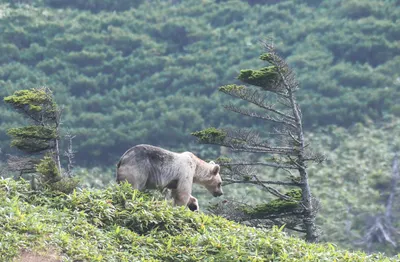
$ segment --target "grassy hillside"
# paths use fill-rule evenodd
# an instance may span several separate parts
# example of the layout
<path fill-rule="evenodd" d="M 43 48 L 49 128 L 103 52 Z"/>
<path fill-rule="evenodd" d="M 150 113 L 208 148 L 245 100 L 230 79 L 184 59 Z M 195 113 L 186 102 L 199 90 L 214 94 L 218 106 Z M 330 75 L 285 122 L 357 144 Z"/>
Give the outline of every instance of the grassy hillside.
<path fill-rule="evenodd" d="M 64 127 L 68 127 L 75 135 L 80 164 L 112 165 L 129 146 L 145 142 L 174 149 L 189 150 L 190 132 L 206 127 L 233 124 L 240 126 L 249 126 L 258 124 L 249 119 L 226 113 L 222 106 L 226 98 L 215 94 L 217 86 L 233 82 L 241 69 L 255 68 L 261 65 L 257 58 L 262 51 L 257 41 L 267 37 L 272 37 L 280 52 L 295 69 L 302 88 L 299 94 L 307 128 L 332 124 L 350 127 L 353 123 L 379 119 L 386 113 L 400 114 L 398 103 L 400 54 L 399 6 L 396 1 L 337 0 L 333 1 L 307 0 L 264 1 L 162 0 L 147 1 L 105 0 L 100 1 L 26 0 L 17 1 L 7 0 L 0 3 L 0 22 L 2 26 L 0 37 L 0 97 L 9 95 L 15 90 L 46 85 L 53 89 L 59 104 L 65 105 Z M 0 145 L 7 153 L 8 139 L 4 131 L 9 127 L 18 124 L 18 119 L 0 103 Z"/>
<path fill-rule="evenodd" d="M 363 253 L 338 250 L 331 244 L 308 244 L 298 239 L 288 237 L 277 229 L 270 231 L 251 228 L 234 223 L 221 218 L 194 213 L 182 208 L 173 208 L 166 202 L 152 199 L 148 196 L 132 190 L 129 185 L 112 185 L 103 190 L 80 190 L 70 195 L 65 195 L 46 192 L 31 192 L 26 182 L 18 182 L 8 179 L 0 179 L 0 201 L 2 205 L 0 209 L 0 261 L 9 261 L 18 256 L 35 256 L 48 259 L 68 261 L 353 261 L 396 261 L 377 254 L 367 255 Z"/>
<path fill-rule="evenodd" d="M 379 124 L 357 125 L 349 129 L 332 126 L 323 128 L 314 133 L 309 133 L 307 138 L 314 150 L 325 153 L 327 159 L 323 164 L 309 166 L 312 191 L 321 202 L 321 209 L 317 217 L 317 223 L 321 230 L 321 240 L 337 244 L 340 248 L 353 249 L 362 249 L 366 247 L 355 244 L 363 235 L 370 216 L 384 211 L 391 179 L 392 160 L 396 152 L 400 152 L 400 118 L 386 119 Z M 237 200 L 250 204 L 261 203 L 270 198 L 270 194 L 264 192 L 255 186 L 234 185 L 224 186 L 224 196 L 215 199 L 202 186 L 194 185 L 194 191 L 193 195 L 199 198 L 201 209 L 205 211 L 210 203 L 215 204 L 225 199 L 230 200 Z M 115 180 L 115 168 L 104 169 L 98 168 L 75 168 L 75 175 L 81 179 L 83 184 L 90 187 L 103 188 Z M 380 245 L 376 244 L 374 248 L 388 254 L 399 254 L 400 248 L 389 245 Z M 284 175 L 271 169 L 265 169 L 263 178 L 268 179 Z M 397 200 L 394 209 L 394 225 L 399 228 L 400 206 Z"/>

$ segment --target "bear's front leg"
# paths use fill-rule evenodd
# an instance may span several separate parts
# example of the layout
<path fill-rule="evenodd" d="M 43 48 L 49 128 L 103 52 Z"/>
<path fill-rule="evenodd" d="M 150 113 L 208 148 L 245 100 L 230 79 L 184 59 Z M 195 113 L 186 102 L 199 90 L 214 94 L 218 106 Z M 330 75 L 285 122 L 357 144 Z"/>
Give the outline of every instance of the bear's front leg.
<path fill-rule="evenodd" d="M 184 163 L 184 166 L 180 168 L 180 173 L 179 177 L 181 177 L 177 180 L 177 184 L 175 188 L 172 188 L 172 197 L 174 198 L 174 202 L 175 206 L 187 206 L 192 197 L 191 194 L 192 190 L 193 180 L 195 169 L 195 165 L 191 163 L 191 159 L 189 156 L 188 163 Z M 197 199 L 193 198 L 192 201 L 197 202 Z"/>
<path fill-rule="evenodd" d="M 186 206 L 188 203 L 190 199 L 191 195 L 189 192 L 184 192 L 177 190 L 173 189 L 172 192 L 172 196 L 174 200 L 174 205 L 177 206 Z"/>

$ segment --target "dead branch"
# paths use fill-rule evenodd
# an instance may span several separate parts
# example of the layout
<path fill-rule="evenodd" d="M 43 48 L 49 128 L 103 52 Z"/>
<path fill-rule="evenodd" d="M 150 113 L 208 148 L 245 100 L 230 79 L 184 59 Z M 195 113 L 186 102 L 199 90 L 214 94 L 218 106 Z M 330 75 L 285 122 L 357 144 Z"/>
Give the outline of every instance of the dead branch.
<path fill-rule="evenodd" d="M 295 201 L 292 198 L 279 192 L 278 190 L 264 184 L 256 177 L 258 176 L 254 176 L 254 179 L 258 182 L 258 186 L 259 185 L 267 191 L 273 195 L 280 198 L 284 200 L 290 200 Z"/>
<path fill-rule="evenodd" d="M 287 113 L 281 111 L 276 108 L 275 105 L 266 103 L 264 102 L 267 100 L 268 96 L 264 96 L 259 93 L 258 91 L 254 91 L 247 87 L 243 86 L 245 88 L 243 88 L 239 90 L 235 89 L 230 91 L 220 90 L 224 93 L 236 98 L 238 98 L 253 104 L 272 113 L 274 113 L 284 118 L 285 119 L 291 120 L 295 120 L 293 116 L 292 116 Z"/>
<path fill-rule="evenodd" d="M 64 156 L 66 156 L 68 160 L 67 169 L 66 175 L 69 177 L 72 177 L 73 175 L 72 171 L 74 166 L 74 163 L 75 151 L 73 151 L 72 145 L 72 141 L 75 137 L 68 132 L 65 136 L 68 141 L 68 147 L 66 151 L 64 152 Z"/>
<path fill-rule="evenodd" d="M 254 184 L 258 185 L 259 183 L 266 184 L 278 185 L 293 186 L 299 186 L 300 184 L 301 183 L 293 182 L 274 181 L 264 180 L 255 181 L 253 180 L 240 180 L 228 179 L 224 179 L 223 181 L 224 185 L 233 184 Z"/>
<path fill-rule="evenodd" d="M 254 166 L 267 166 L 276 168 L 281 169 L 297 169 L 295 166 L 282 164 L 271 162 L 238 162 L 234 163 L 222 163 L 219 165 L 224 166 L 237 166 L 241 165 Z"/>
<path fill-rule="evenodd" d="M 366 230 L 363 237 L 358 241 L 356 241 L 356 244 L 361 245 L 365 245 L 370 252 L 373 242 L 385 243 L 385 242 L 390 244 L 394 247 L 397 247 L 396 240 L 399 235 L 399 231 L 393 226 L 392 221 L 392 210 L 397 187 L 398 181 L 400 177 L 399 172 L 399 164 L 398 153 L 396 153 L 393 160 L 392 167 L 392 177 L 390 187 L 390 194 L 387 201 L 385 213 L 376 215 L 369 218 L 370 223 L 366 226 Z"/>
<path fill-rule="evenodd" d="M 392 168 L 392 176 L 391 183 L 390 194 L 388 198 L 386 206 L 385 217 L 390 221 L 392 216 L 392 212 L 393 204 L 397 186 L 398 181 L 400 177 L 399 170 L 399 160 L 398 153 L 396 153 L 393 159 Z"/>
<path fill-rule="evenodd" d="M 291 128 L 295 128 L 295 126 L 292 122 L 292 121 L 282 118 L 275 118 L 267 114 L 265 115 L 260 115 L 260 114 L 253 111 L 251 111 L 248 109 L 242 109 L 237 107 L 232 104 L 228 104 L 223 107 L 226 109 L 239 114 L 247 116 L 264 120 L 272 122 L 277 124 L 281 124 Z"/>

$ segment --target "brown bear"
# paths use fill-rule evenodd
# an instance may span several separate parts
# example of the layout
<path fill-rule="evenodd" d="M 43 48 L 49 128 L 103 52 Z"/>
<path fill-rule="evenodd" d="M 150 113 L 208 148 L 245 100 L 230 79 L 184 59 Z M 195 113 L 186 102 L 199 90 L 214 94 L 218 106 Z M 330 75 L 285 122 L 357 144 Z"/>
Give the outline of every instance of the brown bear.
<path fill-rule="evenodd" d="M 174 204 L 180 206 L 187 206 L 194 211 L 199 210 L 198 200 L 191 195 L 193 182 L 205 186 L 215 197 L 223 195 L 221 177 L 219 173 L 221 167 L 213 162 L 208 163 L 200 159 L 190 152 L 176 153 L 157 147 L 143 144 L 135 146 L 131 148 L 123 154 L 117 165 L 116 178 L 117 182 L 121 182 L 126 181 L 131 184 L 134 189 L 142 190 L 147 189 L 158 189 L 161 191 L 165 189 L 170 189 L 174 200 Z"/>

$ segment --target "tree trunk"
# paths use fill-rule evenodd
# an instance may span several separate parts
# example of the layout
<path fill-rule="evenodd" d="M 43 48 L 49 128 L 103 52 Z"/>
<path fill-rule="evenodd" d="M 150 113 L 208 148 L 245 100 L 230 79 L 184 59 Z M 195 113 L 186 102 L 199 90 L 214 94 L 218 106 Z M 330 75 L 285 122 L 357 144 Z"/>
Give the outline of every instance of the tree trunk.
<path fill-rule="evenodd" d="M 313 209 L 311 190 L 310 190 L 308 178 L 308 174 L 306 170 L 306 165 L 304 159 L 304 153 L 305 146 L 303 130 L 302 125 L 302 119 L 300 109 L 297 104 L 293 93 L 292 89 L 288 89 L 289 97 L 291 104 L 296 124 L 297 137 L 299 145 L 299 149 L 297 161 L 300 178 L 302 194 L 302 204 L 304 208 L 304 215 L 303 222 L 305 227 L 306 235 L 306 241 L 311 242 L 318 242 L 318 235 L 316 230 L 315 219 L 315 213 Z M 287 87 L 288 85 L 285 79 L 283 78 Z"/>
<path fill-rule="evenodd" d="M 308 176 L 307 171 L 303 168 L 299 168 L 299 172 L 301 177 L 302 202 L 302 203 L 304 207 L 304 215 L 303 222 L 305 226 L 306 236 L 306 241 L 309 242 L 317 242 L 318 240 L 318 235 L 316 230 L 315 219 L 315 212 L 313 212 L 312 197 L 308 181 Z"/>
<path fill-rule="evenodd" d="M 58 115 L 57 118 L 56 129 L 57 137 L 55 139 L 55 159 L 60 176 L 62 176 L 61 164 L 60 155 L 59 139 L 60 135 L 59 126 L 59 121 L 60 115 Z M 57 113 L 60 114 L 60 112 Z"/>

